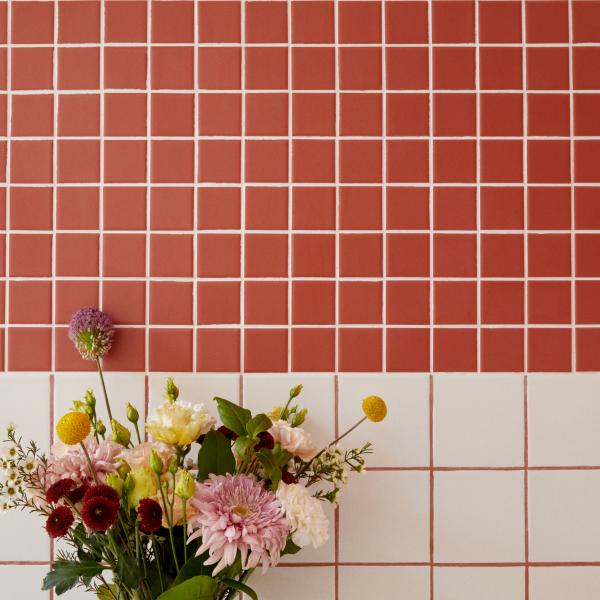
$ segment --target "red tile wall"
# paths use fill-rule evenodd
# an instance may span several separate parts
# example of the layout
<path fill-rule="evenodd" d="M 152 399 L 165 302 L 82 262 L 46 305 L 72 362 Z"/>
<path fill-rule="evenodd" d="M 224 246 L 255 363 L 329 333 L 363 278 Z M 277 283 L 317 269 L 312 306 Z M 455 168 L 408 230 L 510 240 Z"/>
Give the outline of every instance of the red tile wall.
<path fill-rule="evenodd" d="M 66 339 L 66 323 L 77 306 L 93 304 L 108 310 L 119 327 L 119 345 L 107 361 L 107 369 L 175 371 L 600 371 L 600 0 L 427 0 L 27 1 L 0 2 L 0 354 L 4 370 L 69 370 L 85 368 Z"/>

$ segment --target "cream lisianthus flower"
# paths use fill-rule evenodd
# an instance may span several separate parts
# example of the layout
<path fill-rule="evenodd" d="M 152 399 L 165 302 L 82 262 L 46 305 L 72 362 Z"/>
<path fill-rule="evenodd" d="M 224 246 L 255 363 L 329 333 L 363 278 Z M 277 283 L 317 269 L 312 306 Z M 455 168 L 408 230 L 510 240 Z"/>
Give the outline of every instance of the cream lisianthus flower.
<path fill-rule="evenodd" d="M 312 460 L 318 452 L 318 449 L 314 443 L 311 434 L 299 427 L 292 427 L 286 420 L 274 420 L 269 431 L 276 443 L 279 442 L 282 448 L 305 461 Z"/>
<path fill-rule="evenodd" d="M 214 418 L 204 410 L 204 404 L 193 404 L 185 402 L 165 400 L 154 412 L 147 421 L 146 428 L 154 440 L 181 447 L 186 446 L 196 441 L 199 436 L 205 434 L 213 428 L 216 422 Z"/>
<path fill-rule="evenodd" d="M 281 481 L 276 493 L 278 499 L 282 505 L 292 533 L 292 540 L 297 546 L 302 547 L 312 544 L 315 549 L 321 546 L 329 539 L 328 531 L 329 523 L 326 517 L 320 501 L 312 496 L 307 488 L 298 484 L 286 484 Z"/>

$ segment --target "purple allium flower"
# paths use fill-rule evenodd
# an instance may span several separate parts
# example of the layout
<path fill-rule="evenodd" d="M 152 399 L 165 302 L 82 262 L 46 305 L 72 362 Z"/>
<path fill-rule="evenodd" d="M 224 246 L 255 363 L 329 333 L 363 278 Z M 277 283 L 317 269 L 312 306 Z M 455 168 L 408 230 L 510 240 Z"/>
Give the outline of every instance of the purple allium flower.
<path fill-rule="evenodd" d="M 75 345 L 82 358 L 89 360 L 96 360 L 105 356 L 111 347 L 114 334 L 114 327 L 110 318 L 105 313 L 95 308 L 87 307 L 81 309 L 74 314 L 71 320 L 69 328 L 69 337 Z"/>

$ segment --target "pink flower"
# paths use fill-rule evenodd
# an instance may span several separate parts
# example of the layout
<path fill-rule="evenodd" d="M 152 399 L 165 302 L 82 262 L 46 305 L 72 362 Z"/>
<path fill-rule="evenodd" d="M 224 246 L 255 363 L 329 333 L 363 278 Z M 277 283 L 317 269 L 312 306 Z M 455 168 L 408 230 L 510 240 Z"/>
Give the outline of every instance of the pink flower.
<path fill-rule="evenodd" d="M 130 449 L 122 450 L 120 457 L 127 462 L 131 469 L 141 468 L 150 466 L 150 455 L 152 450 L 155 450 L 160 457 L 163 463 L 164 471 L 167 470 L 171 459 L 174 454 L 173 448 L 166 444 L 159 442 L 142 442 L 142 443 Z"/>
<path fill-rule="evenodd" d="M 282 505 L 273 493 L 267 490 L 251 475 L 230 475 L 220 476 L 210 475 L 209 479 L 202 484 L 190 502 L 199 512 L 190 519 L 189 527 L 193 532 L 188 541 L 202 536 L 202 544 L 196 555 L 208 551 L 209 559 L 204 563 L 208 565 L 217 563 L 212 575 L 215 575 L 227 566 L 233 564 L 239 550 L 243 569 L 254 569 L 261 561 L 264 569 L 277 564 L 289 532 L 289 527 L 283 513 Z"/>
<path fill-rule="evenodd" d="M 274 420 L 269 431 L 275 442 L 279 442 L 282 448 L 305 461 L 309 461 L 313 459 L 319 450 L 314 443 L 310 433 L 299 427 L 292 427 L 286 420 Z"/>

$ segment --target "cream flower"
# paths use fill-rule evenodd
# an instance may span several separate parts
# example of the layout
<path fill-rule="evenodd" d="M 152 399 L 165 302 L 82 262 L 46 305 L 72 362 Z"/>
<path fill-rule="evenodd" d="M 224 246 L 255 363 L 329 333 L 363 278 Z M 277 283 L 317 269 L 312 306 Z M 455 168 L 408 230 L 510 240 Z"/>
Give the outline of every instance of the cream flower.
<path fill-rule="evenodd" d="M 273 437 L 275 442 L 279 442 L 282 448 L 305 461 L 311 460 L 318 453 L 318 449 L 314 443 L 311 435 L 303 429 L 299 427 L 293 427 L 284 420 L 274 420 L 269 432 Z"/>
<path fill-rule="evenodd" d="M 328 531 L 329 523 L 326 517 L 320 501 L 312 496 L 306 487 L 298 484 L 286 484 L 281 481 L 276 494 L 283 507 L 292 532 L 292 540 L 297 546 L 302 547 L 312 544 L 315 549 L 321 546 L 328 540 Z"/>
<path fill-rule="evenodd" d="M 169 445 L 158 442 L 143 442 L 132 448 L 123 450 L 119 456 L 133 469 L 150 466 L 150 454 L 153 449 L 160 457 L 166 470 L 172 457 L 175 453 L 173 448 Z"/>
<path fill-rule="evenodd" d="M 191 444 L 201 435 L 205 434 L 213 428 L 216 421 L 211 415 L 206 412 L 203 405 L 167 400 L 158 407 L 147 421 L 146 428 L 155 440 L 173 445 L 184 446 Z"/>

